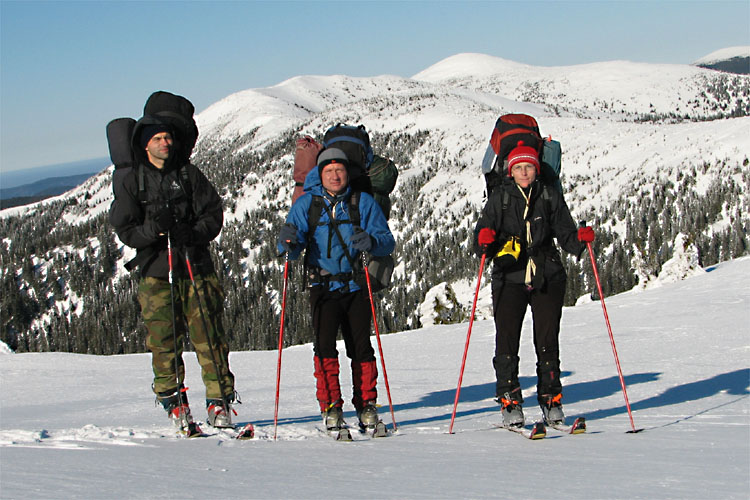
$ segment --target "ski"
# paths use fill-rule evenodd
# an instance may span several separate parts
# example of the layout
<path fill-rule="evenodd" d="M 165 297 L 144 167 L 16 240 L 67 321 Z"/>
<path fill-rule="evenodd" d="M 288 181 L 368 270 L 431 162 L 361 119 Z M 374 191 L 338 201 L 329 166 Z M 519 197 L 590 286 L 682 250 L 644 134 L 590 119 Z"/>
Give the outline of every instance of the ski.
<path fill-rule="evenodd" d="M 378 438 L 390 436 L 388 432 L 387 427 L 381 419 L 376 425 L 372 427 L 368 427 L 360 425 L 360 432 L 367 435 L 372 438 Z"/>
<path fill-rule="evenodd" d="M 202 437 L 206 436 L 202 431 L 198 424 L 194 422 L 190 422 L 187 426 L 178 429 L 178 435 L 185 438 L 189 438 Z"/>
<path fill-rule="evenodd" d="M 496 425 L 496 427 L 514 432 L 521 435 L 526 438 L 533 440 L 537 440 L 545 438 L 546 434 L 546 429 L 544 423 L 540 422 L 535 422 L 531 428 L 522 427 L 508 426 L 502 424 Z"/>
<path fill-rule="evenodd" d="M 242 440 L 252 439 L 254 436 L 254 427 L 252 423 L 245 424 L 236 424 L 231 427 L 216 427 L 210 426 L 215 429 L 220 433 L 227 435 L 235 439 Z"/>
<path fill-rule="evenodd" d="M 342 427 L 337 429 L 335 428 L 331 429 L 327 429 L 326 432 L 330 437 L 334 439 L 334 441 L 349 442 L 353 440 L 349 428 Z"/>
<path fill-rule="evenodd" d="M 586 432 L 586 424 L 585 417 L 579 417 L 575 419 L 572 425 L 567 425 L 560 423 L 559 424 L 549 423 L 547 425 L 552 428 L 561 432 L 569 434 L 581 434 Z"/>
<path fill-rule="evenodd" d="M 244 425 L 235 425 L 233 428 L 225 429 L 230 431 L 234 438 L 238 440 L 243 440 L 252 439 L 254 436 L 254 427 L 252 423 L 248 423 Z"/>

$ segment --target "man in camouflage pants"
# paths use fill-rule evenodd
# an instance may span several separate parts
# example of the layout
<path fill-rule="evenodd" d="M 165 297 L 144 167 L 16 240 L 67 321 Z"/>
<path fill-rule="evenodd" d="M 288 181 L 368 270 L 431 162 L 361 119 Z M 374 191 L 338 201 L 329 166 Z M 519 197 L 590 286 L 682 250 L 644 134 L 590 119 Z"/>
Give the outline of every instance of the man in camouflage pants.
<path fill-rule="evenodd" d="M 178 279 L 175 284 L 175 312 L 177 316 L 185 318 L 189 335 L 199 361 L 207 399 L 221 399 L 221 389 L 211 350 L 213 348 L 219 371 L 223 373 L 222 382 L 224 387 L 234 388 L 234 378 L 228 367 L 228 348 L 224 340 L 221 318 L 223 301 L 223 294 L 219 286 L 217 277 L 213 275 L 205 278 L 201 277 L 196 278 L 196 284 L 201 296 L 202 304 L 199 308 L 196 295 L 189 279 Z M 182 342 L 178 342 L 176 353 L 172 325 L 171 295 L 169 283 L 161 279 L 152 277 L 143 277 L 139 284 L 138 298 L 148 333 L 145 346 L 152 352 L 152 366 L 154 374 L 153 388 L 157 395 L 175 393 L 175 359 L 179 367 L 179 380 L 184 380 L 184 364 L 182 358 Z M 206 322 L 211 340 L 210 344 L 200 316 L 200 307 L 211 320 Z M 185 321 L 177 321 L 175 325 L 179 339 L 185 336 Z"/>
<path fill-rule="evenodd" d="M 229 352 L 221 319 L 224 297 L 215 272 L 208 245 L 220 233 L 223 222 L 222 201 L 215 189 L 200 170 L 189 162 L 192 145 L 183 129 L 163 117 L 144 115 L 135 125 L 129 140 L 133 155 L 133 167 L 116 169 L 113 180 L 114 200 L 110 209 L 110 220 L 119 238 L 124 244 L 137 250 L 136 256 L 126 267 L 138 267 L 140 271 L 138 298 L 148 333 L 146 344 L 151 353 L 154 377 L 153 390 L 175 425 L 190 435 L 198 429 L 193 422 L 184 385 L 185 370 L 182 358 L 182 339 L 189 334 L 199 362 L 206 391 L 207 422 L 216 427 L 233 427 L 231 404 L 235 402 L 234 377 L 229 368 L 228 357 Z M 169 244 L 172 252 L 171 262 L 169 256 Z"/>

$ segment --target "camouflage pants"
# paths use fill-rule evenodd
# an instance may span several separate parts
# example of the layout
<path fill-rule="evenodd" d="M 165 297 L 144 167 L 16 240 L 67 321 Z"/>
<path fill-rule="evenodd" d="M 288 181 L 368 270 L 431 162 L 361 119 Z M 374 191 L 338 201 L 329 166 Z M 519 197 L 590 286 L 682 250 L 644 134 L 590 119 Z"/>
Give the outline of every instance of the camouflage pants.
<path fill-rule="evenodd" d="M 169 282 L 164 279 L 149 277 L 140 278 L 138 297 L 144 322 L 148 332 L 146 346 L 152 353 L 152 365 L 154 376 L 153 391 L 158 394 L 175 391 L 184 381 L 185 371 L 182 356 L 184 336 L 188 331 L 200 365 L 207 399 L 218 399 L 222 397 L 219 381 L 220 375 L 227 397 L 231 398 L 234 392 L 234 377 L 229 368 L 228 359 L 229 352 L 221 319 L 224 295 L 214 274 L 207 276 L 196 276 L 196 284 L 200 297 L 200 307 L 191 281 L 186 278 L 175 278 L 174 288 L 176 344 L 173 329 L 172 303 Z M 201 306 L 205 316 L 208 333 L 201 317 Z M 179 374 L 179 385 L 176 373 L 176 363 Z"/>

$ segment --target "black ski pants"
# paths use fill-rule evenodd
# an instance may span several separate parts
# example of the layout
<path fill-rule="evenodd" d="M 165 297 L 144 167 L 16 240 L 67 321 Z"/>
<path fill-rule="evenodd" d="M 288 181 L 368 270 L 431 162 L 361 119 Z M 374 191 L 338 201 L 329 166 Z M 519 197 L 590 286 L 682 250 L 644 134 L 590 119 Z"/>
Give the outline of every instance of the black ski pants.
<path fill-rule="evenodd" d="M 348 356 L 353 362 L 366 362 L 375 360 L 375 353 L 370 341 L 371 323 L 371 311 L 368 292 L 362 289 L 352 292 L 331 291 L 324 286 L 315 286 L 310 289 L 310 299 L 313 327 L 315 337 L 314 346 L 314 354 L 320 358 L 337 358 L 336 340 L 340 327 Z"/>
<path fill-rule="evenodd" d="M 556 395 L 561 393 L 559 350 L 559 332 L 566 285 L 565 281 L 547 282 L 543 288 L 530 290 L 523 284 L 497 282 L 493 280 L 492 291 L 496 338 L 495 356 L 493 360 L 497 380 L 496 394 L 499 399 L 503 394 L 516 392 L 516 400 L 522 402 L 518 373 L 519 367 L 519 350 L 522 327 L 527 308 L 530 304 L 533 318 L 533 338 L 537 361 L 537 397 L 541 402 L 543 395 Z"/>

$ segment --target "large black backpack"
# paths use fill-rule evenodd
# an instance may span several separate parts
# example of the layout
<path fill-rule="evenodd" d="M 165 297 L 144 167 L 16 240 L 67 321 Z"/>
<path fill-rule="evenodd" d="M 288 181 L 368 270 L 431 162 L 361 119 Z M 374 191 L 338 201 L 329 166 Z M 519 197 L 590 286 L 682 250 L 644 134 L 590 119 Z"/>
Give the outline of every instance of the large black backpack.
<path fill-rule="evenodd" d="M 194 106 L 187 98 L 164 91 L 155 91 L 147 100 L 144 107 L 144 117 L 150 116 L 165 124 L 170 126 L 173 131 L 176 159 L 182 163 L 188 163 L 198 137 L 198 130 L 194 118 Z"/>

